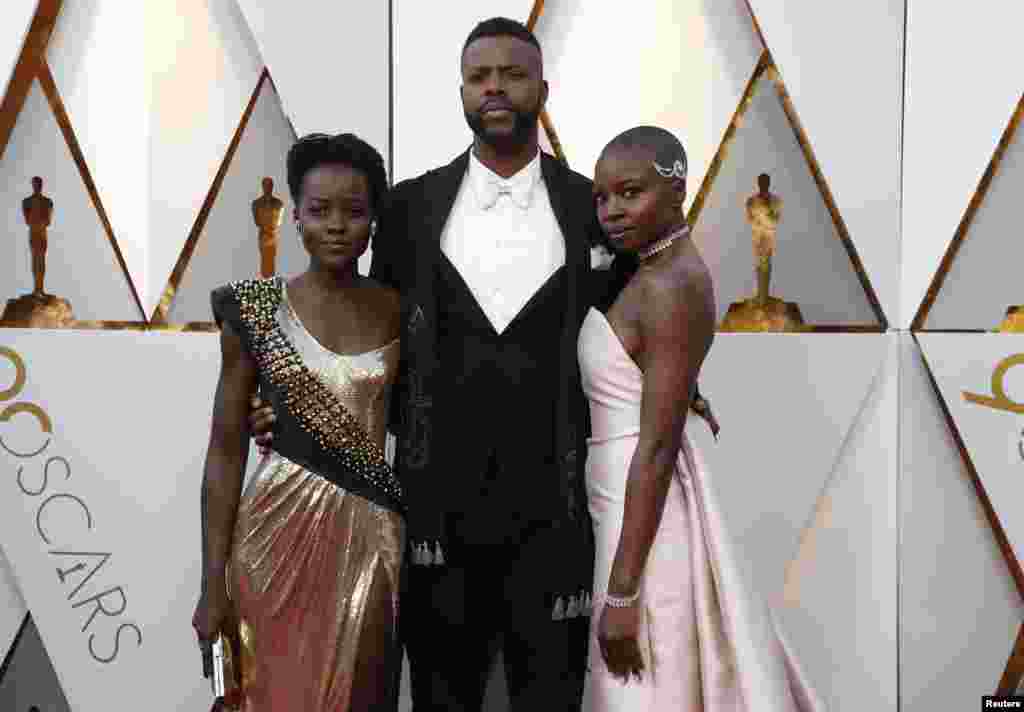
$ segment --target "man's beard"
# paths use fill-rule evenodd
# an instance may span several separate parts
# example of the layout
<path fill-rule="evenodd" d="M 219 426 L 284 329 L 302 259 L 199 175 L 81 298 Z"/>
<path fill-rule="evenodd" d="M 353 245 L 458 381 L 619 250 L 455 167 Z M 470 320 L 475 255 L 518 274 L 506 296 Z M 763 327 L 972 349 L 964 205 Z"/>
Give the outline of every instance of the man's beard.
<path fill-rule="evenodd" d="M 540 103 L 534 111 L 513 111 L 513 131 L 508 134 L 495 135 L 488 132 L 484 119 L 480 113 L 464 112 L 467 123 L 476 137 L 500 153 L 511 152 L 521 148 L 529 142 L 538 123 L 541 110 Z"/>

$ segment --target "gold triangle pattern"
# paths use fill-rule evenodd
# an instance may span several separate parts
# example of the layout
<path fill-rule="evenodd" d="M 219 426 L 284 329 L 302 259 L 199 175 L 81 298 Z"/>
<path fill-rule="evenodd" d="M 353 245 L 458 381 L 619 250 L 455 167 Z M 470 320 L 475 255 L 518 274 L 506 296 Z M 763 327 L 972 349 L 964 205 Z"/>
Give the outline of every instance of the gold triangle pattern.
<path fill-rule="evenodd" d="M 5 96 L 0 104 L 0 158 L 4 153 L 8 142 L 22 108 L 28 97 L 32 82 L 37 76 L 64 0 L 41 0 L 34 15 L 21 52 L 18 58 Z"/>
<path fill-rule="evenodd" d="M 95 210 L 99 218 L 139 313 L 141 324 L 146 320 L 139 295 L 86 162 L 74 130 L 46 58 L 46 51 L 64 0 L 40 0 L 7 91 L 0 106 L 0 158 L 4 153 L 27 98 L 33 81 L 38 81 L 74 161 Z M 107 321 L 75 321 L 75 328 L 106 328 Z M 135 322 L 110 322 L 128 324 Z"/>
<path fill-rule="evenodd" d="M 1024 599 L 1024 572 L 993 507 L 978 471 L 971 457 L 950 409 L 942 393 L 927 357 L 915 334 L 914 341 L 921 355 L 928 378 L 932 386 L 950 432 L 956 444 L 962 461 L 971 478 L 973 486 L 990 528 L 1013 580 L 1019 595 Z M 1024 678 L 1024 625 L 1022 625 L 999 681 L 995 694 L 1007 695 L 1014 694 L 1018 686 Z"/>
<path fill-rule="evenodd" d="M 796 110 L 769 50 L 765 48 L 755 68 L 717 150 L 687 215 L 689 225 L 696 226 L 737 133 L 750 106 L 761 79 L 771 81 L 777 94 L 784 112 L 838 235 L 877 321 L 876 325 L 854 325 L 842 326 L 820 325 L 811 326 L 810 331 L 823 333 L 862 332 L 878 333 L 888 329 L 888 322 L 822 171 L 816 158 L 806 132 L 798 117 Z M 754 19 L 755 27 L 760 36 L 760 29 Z"/>
<path fill-rule="evenodd" d="M 911 324 L 911 332 L 933 331 L 925 329 L 926 322 L 957 256 L 968 236 L 972 224 L 982 204 L 1024 117 L 1024 94 L 1022 94 L 982 176 Z M 935 380 L 928 367 L 929 376 L 945 415 L 949 429 L 958 445 L 963 463 L 971 474 L 977 495 L 1015 583 L 1019 594 L 1024 598 L 1024 572 L 1008 543 L 1001 524 L 992 507 L 979 476 Z M 994 694 L 1014 695 L 1024 678 L 1024 624 L 1021 625 Z"/>
<path fill-rule="evenodd" d="M 1024 95 L 1022 95 L 997 145 L 992 158 L 985 170 L 945 253 L 939 267 L 913 320 L 911 327 L 911 331 L 925 331 L 924 326 L 960 249 L 967 238 L 974 219 L 987 194 L 993 180 L 998 172 L 1003 159 L 1016 134 L 1024 113 Z"/>
<path fill-rule="evenodd" d="M 273 83 L 268 69 L 265 67 L 258 80 L 201 208 L 150 320 L 155 325 L 168 325 L 168 317 L 172 303 L 200 239 L 211 210 L 230 167 L 264 86 L 268 81 L 273 89 Z M 190 322 L 182 326 L 184 330 L 195 331 L 217 331 L 216 325 L 212 322 Z"/>

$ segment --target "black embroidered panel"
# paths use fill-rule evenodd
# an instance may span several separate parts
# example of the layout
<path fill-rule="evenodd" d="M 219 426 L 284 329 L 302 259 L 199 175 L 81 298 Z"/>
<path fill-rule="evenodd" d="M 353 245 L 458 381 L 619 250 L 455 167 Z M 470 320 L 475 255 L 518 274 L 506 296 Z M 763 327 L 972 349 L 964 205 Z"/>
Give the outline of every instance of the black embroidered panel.
<path fill-rule="evenodd" d="M 372 500 L 397 511 L 403 511 L 403 493 L 400 481 L 386 461 L 383 451 L 354 417 L 312 370 L 306 366 L 294 345 L 282 330 L 276 318 L 281 299 L 282 282 L 279 277 L 271 280 L 243 280 L 230 283 L 230 287 L 239 311 L 239 317 L 247 333 L 251 352 L 263 376 L 275 390 L 280 403 L 319 447 L 337 465 L 369 485 Z"/>

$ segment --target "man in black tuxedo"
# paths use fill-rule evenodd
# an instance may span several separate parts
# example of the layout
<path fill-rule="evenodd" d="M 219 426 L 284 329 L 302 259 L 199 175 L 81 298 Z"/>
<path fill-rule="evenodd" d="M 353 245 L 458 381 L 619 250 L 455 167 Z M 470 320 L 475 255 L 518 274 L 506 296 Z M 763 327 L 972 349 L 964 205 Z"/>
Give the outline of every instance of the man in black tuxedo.
<path fill-rule="evenodd" d="M 593 548 L 583 480 L 587 411 L 579 380 L 576 351 L 578 331 L 589 304 L 591 248 L 599 236 L 589 181 L 538 149 L 538 119 L 548 94 L 538 40 L 519 22 L 496 17 L 478 24 L 463 46 L 461 94 L 465 116 L 475 136 L 472 147 L 449 164 L 394 186 L 374 239 L 371 277 L 399 288 L 404 297 L 403 372 L 392 410 L 398 441 L 396 463 L 408 500 L 409 569 L 401 605 L 401 634 L 410 659 L 414 710 L 480 710 L 494 654 L 501 648 L 513 710 L 578 710 L 586 667 Z"/>
<path fill-rule="evenodd" d="M 600 237 L 590 181 L 538 149 L 538 119 L 548 94 L 538 41 L 524 25 L 506 18 L 481 21 L 463 47 L 461 92 L 465 116 L 475 136 L 472 146 L 449 164 L 395 186 L 379 216 L 370 277 L 399 289 L 403 295 L 402 370 L 392 398 L 391 429 L 397 436 L 395 467 L 402 480 L 407 506 L 407 566 L 401 601 L 400 634 L 410 661 L 414 712 L 481 710 L 489 672 L 498 650 L 502 650 L 513 711 L 579 710 L 586 667 L 593 568 L 593 539 L 583 479 L 588 416 L 575 355 L 578 333 L 595 288 L 589 255 Z M 260 444 L 268 445 L 271 416 L 257 405 L 249 420 Z"/>

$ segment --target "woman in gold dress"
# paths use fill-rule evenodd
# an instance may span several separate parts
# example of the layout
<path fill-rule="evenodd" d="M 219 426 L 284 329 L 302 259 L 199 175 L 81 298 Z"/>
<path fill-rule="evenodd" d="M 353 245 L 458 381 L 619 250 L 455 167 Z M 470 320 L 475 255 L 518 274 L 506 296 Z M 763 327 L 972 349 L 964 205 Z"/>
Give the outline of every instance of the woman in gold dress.
<path fill-rule="evenodd" d="M 386 410 L 398 362 L 399 300 L 395 292 L 357 273 L 357 260 L 367 248 L 387 185 L 382 156 L 356 136 L 315 134 L 299 140 L 288 153 L 287 168 L 295 221 L 311 262 L 307 271 L 286 281 L 280 277 L 234 282 L 212 292 L 213 311 L 221 330 L 222 366 L 216 393 L 202 492 L 204 576 L 193 625 L 205 650 L 218 633 L 236 637 L 240 656 L 242 707 L 246 712 L 293 710 L 320 712 L 376 709 L 394 704 L 399 656 L 396 633 L 399 582 L 404 543 L 401 488 L 384 457 Z M 246 418 L 255 389 L 275 406 L 273 451 L 266 454 L 242 492 L 249 436 Z"/>

